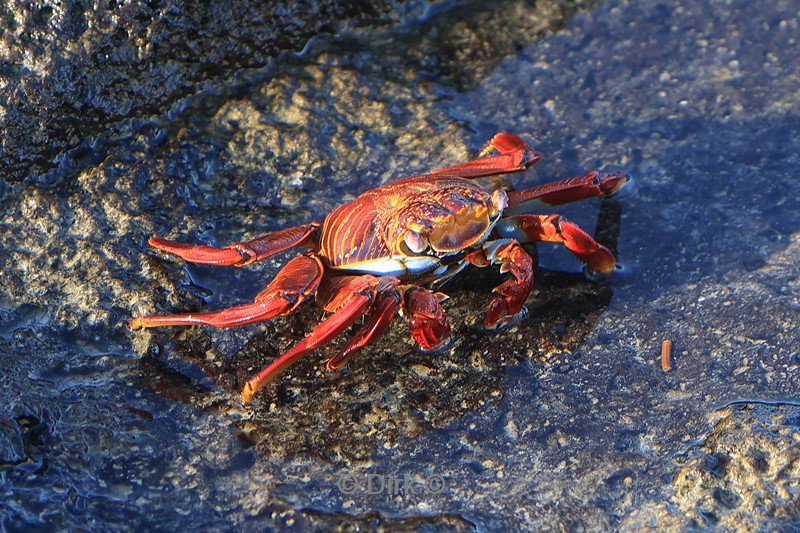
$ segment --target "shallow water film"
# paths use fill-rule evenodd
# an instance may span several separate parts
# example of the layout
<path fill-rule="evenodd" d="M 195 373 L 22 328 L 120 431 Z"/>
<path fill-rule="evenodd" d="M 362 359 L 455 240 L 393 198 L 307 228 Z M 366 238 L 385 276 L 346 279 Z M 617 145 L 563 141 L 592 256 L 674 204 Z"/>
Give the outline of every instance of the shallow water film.
<path fill-rule="evenodd" d="M 0 9 L 0 112 L 3 162 L 0 175 L 0 525 L 3 530 L 408 530 L 440 531 L 701 529 L 790 531 L 800 528 L 800 164 L 800 1 L 695 0 L 483 2 L 239 2 L 206 8 L 169 0 L 107 4 L 10 2 Z M 290 316 L 233 329 L 183 327 L 131 332 L 126 325 L 131 316 L 219 309 L 251 301 L 293 252 L 241 269 L 192 265 L 149 248 L 150 235 L 219 247 L 316 220 L 359 193 L 392 180 L 467 161 L 494 133 L 517 132 L 545 156 L 534 169 L 494 182 L 513 191 L 593 170 L 626 171 L 634 178 L 613 198 L 580 202 L 557 209 L 616 251 L 620 268 L 608 279 L 589 279 L 569 252 L 551 245 L 527 246 L 537 264 L 528 318 L 499 333 L 480 327 L 491 289 L 503 280 L 497 269 L 472 269 L 443 288 L 455 342 L 438 355 L 419 352 L 402 319 L 336 374 L 324 369 L 330 347 L 307 356 L 243 407 L 238 392 L 247 379 L 306 335 L 326 315 L 309 304 Z"/>

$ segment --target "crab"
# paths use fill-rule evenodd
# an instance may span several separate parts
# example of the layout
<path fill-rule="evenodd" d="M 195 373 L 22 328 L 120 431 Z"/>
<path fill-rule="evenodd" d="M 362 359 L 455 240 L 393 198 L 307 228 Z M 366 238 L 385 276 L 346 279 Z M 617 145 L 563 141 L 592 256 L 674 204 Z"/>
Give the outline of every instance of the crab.
<path fill-rule="evenodd" d="M 240 396 L 245 404 L 263 387 L 300 358 L 325 345 L 363 318 L 363 323 L 347 344 L 327 361 L 328 370 L 340 370 L 356 352 L 382 335 L 397 314 L 407 319 L 411 335 L 422 350 L 435 352 L 450 346 L 451 330 L 442 302 L 448 297 L 435 290 L 470 265 L 481 267 L 499 265 L 500 272 L 510 276 L 495 289 L 482 325 L 488 330 L 499 329 L 527 315 L 524 305 L 533 288 L 533 260 L 523 248 L 522 243 L 542 242 L 561 243 L 595 273 L 609 273 L 617 266 L 614 254 L 573 223 L 558 214 L 526 214 L 533 203 L 554 205 L 615 194 L 630 178 L 623 172 L 606 173 L 597 171 L 519 191 L 508 192 L 481 186 L 475 179 L 527 170 L 542 157 L 514 133 L 498 133 L 480 150 L 476 159 L 382 185 L 333 210 L 322 223 L 310 222 L 222 248 L 184 244 L 152 236 L 149 245 L 193 263 L 241 267 L 300 246 L 310 250 L 289 260 L 253 302 L 218 311 L 134 317 L 130 322 L 131 329 L 184 325 L 238 326 L 290 314 L 311 297 L 328 315 L 312 332 L 246 382 Z"/>

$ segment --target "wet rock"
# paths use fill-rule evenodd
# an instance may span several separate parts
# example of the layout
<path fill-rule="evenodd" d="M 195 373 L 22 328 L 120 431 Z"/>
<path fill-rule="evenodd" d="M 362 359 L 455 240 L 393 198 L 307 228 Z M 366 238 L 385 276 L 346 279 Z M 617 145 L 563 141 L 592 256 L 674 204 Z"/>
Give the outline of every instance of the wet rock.
<path fill-rule="evenodd" d="M 167 123 L 190 104 L 188 98 L 230 81 L 237 72 L 264 68 L 282 53 L 300 51 L 312 38 L 322 33 L 351 30 L 361 26 L 394 25 L 421 15 L 426 3 L 413 1 L 402 6 L 388 2 L 335 3 L 310 1 L 294 2 L 235 2 L 225 6 L 168 0 L 164 1 L 111 3 L 69 1 L 54 3 L 9 2 L 2 8 L 2 19 L 9 22 L 2 34 L 3 83 L 6 89 L 4 108 L 4 180 L 15 182 L 30 177 L 47 182 L 100 162 L 117 136 L 129 138 L 146 123 Z"/>
<path fill-rule="evenodd" d="M 285 348 L 320 319 L 313 310 L 299 315 L 291 336 L 250 330 L 229 334 L 194 331 L 134 336 L 135 353 L 125 324 L 130 315 L 219 307 L 252 297 L 276 266 L 225 273 L 164 260 L 146 249 L 146 238 L 153 233 L 218 244 L 249 237 L 308 218 L 319 218 L 349 195 L 394 177 L 465 159 L 474 147 L 464 142 L 462 128 L 434 103 L 449 97 L 433 83 L 407 84 L 419 76 L 397 47 L 384 75 L 367 51 L 355 57 L 323 53 L 301 61 L 290 56 L 334 18 L 332 30 L 353 29 L 366 21 L 389 26 L 419 16 L 419 5 L 348 12 L 334 6 L 322 16 L 309 5 L 292 4 L 303 12 L 270 18 L 271 6 L 236 4 L 248 17 L 221 16 L 182 3 L 148 3 L 89 10 L 77 2 L 42 8 L 25 4 L 7 6 L 7 20 L 19 21 L 4 30 L 4 172 L 1 186 L 0 269 L 3 273 L 0 356 L 4 365 L 3 455 L 3 526 L 81 528 L 89 523 L 135 527 L 144 519 L 202 529 L 226 529 L 250 516 L 266 516 L 276 523 L 316 525 L 354 522 L 347 512 L 300 512 L 285 482 L 302 477 L 308 463 L 285 464 L 288 457 L 321 456 L 338 464 L 364 462 L 375 448 L 444 424 L 496 395 L 495 356 L 474 348 L 475 371 L 462 372 L 458 354 L 450 354 L 434 367 L 409 345 L 405 329 L 392 332 L 382 356 L 372 357 L 370 367 L 332 378 L 320 375 L 313 360 L 290 377 L 277 414 L 268 406 L 255 416 L 229 401 L 250 371 L 263 363 L 265 355 Z M 434 524 L 459 530 L 472 523 L 457 515 L 398 517 L 395 524 Z M 234 501 L 244 485 L 267 497 Z M 476 51 L 492 37 L 491 26 L 480 25 Z M 384 376 L 365 388 L 361 370 Z M 247 440 L 258 442 L 258 456 L 273 462 L 256 461 Z M 219 491 L 200 479 L 226 479 Z M 435 396 L 442 386 L 452 386 L 459 394 Z M 28 490 L 44 494 L 33 507 L 29 502 Z M 322 397 L 322 417 L 309 417 Z M 314 475 L 333 480 L 334 471 Z M 498 58 L 485 53 L 486 66 Z M 381 523 L 377 514 L 363 523 Z"/>
<path fill-rule="evenodd" d="M 138 3 L 78 13 L 76 5 L 9 7 L 23 23 L 5 29 L 3 77 L 12 105 L 4 106 L 6 168 L 0 186 L 0 360 L 4 369 L 0 418 L 0 511 L 7 529 L 52 528 L 187 526 L 193 529 L 335 528 L 528 529 L 598 529 L 718 524 L 790 527 L 798 513 L 787 497 L 794 471 L 777 457 L 797 430 L 760 410 L 740 425 L 733 410 L 718 428 L 717 408 L 743 398 L 784 403 L 798 398 L 798 191 L 789 171 L 797 166 L 796 2 L 785 0 L 756 15 L 742 2 L 684 0 L 673 6 L 622 1 L 581 4 L 578 16 L 570 3 L 508 1 L 491 8 L 450 3 L 367 9 L 349 3 L 278 32 L 285 19 L 269 18 L 273 4 L 236 4 L 252 16 L 227 18 L 182 3 Z M 296 365 L 246 409 L 235 398 L 244 380 L 312 329 L 323 316 L 310 306 L 287 318 L 228 331 L 182 327 L 130 334 L 125 323 L 131 315 L 223 308 L 250 300 L 269 281 L 284 258 L 242 270 L 192 266 L 147 249 L 150 234 L 219 246 L 322 217 L 339 203 L 391 179 L 464 160 L 498 129 L 520 132 L 547 155 L 535 172 L 509 178 L 505 184 L 519 189 L 537 180 L 575 175 L 591 168 L 624 168 L 636 178 L 612 203 L 565 206 L 565 213 L 618 250 L 623 268 L 607 284 L 588 281 L 568 254 L 540 247 L 530 319 L 500 333 L 478 328 L 490 290 L 502 279 L 492 271 L 472 272 L 447 290 L 457 345 L 435 356 L 418 353 L 401 321 L 339 374 L 323 372 L 324 349 Z M 674 340 L 674 369 L 665 374 L 657 360 L 662 338 Z M 333 17 L 335 37 L 320 36 L 295 56 Z M 772 508 L 755 504 L 759 491 L 771 495 Z M 14 67 L 28 57 L 32 74 Z"/>
<path fill-rule="evenodd" d="M 666 504 L 660 504 L 654 508 L 633 513 L 626 525 L 632 529 L 647 527 L 663 530 L 684 530 L 688 528 L 716 527 L 728 530 L 746 530 L 761 529 L 790 530 L 800 525 L 800 509 L 796 495 L 797 487 L 800 480 L 800 457 L 797 444 L 800 440 L 800 409 L 796 405 L 764 404 L 740 402 L 715 413 L 716 422 L 710 433 L 698 444 L 676 458 L 678 468 L 671 482 L 675 491 Z M 651 518 L 642 519 L 652 513 Z"/>

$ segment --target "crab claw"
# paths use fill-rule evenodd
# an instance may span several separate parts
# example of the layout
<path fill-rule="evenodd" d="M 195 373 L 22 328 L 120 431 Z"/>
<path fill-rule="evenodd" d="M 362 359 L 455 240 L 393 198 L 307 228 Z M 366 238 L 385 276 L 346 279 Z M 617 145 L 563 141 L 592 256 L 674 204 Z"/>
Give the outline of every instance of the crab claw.
<path fill-rule="evenodd" d="M 512 241 L 506 245 L 499 247 L 495 253 L 494 262 L 501 262 L 500 273 L 512 273 L 512 277 L 494 289 L 498 296 L 494 298 L 490 304 L 484 320 L 484 328 L 489 330 L 505 327 L 526 317 L 528 312 L 523 305 L 530 294 L 533 286 L 533 267 L 531 258 L 516 241 Z"/>
<path fill-rule="evenodd" d="M 478 267 L 484 267 L 494 264 L 500 264 L 500 272 L 504 274 L 508 273 L 512 276 L 493 290 L 497 295 L 490 303 L 484 321 L 484 329 L 491 330 L 502 328 L 519 321 L 527 316 L 527 311 L 523 305 L 531 293 L 533 286 L 533 264 L 531 258 L 516 240 L 510 238 L 497 240 L 486 244 L 480 249 L 476 250 L 465 256 L 465 260 Z"/>
<path fill-rule="evenodd" d="M 412 336 L 423 351 L 434 352 L 445 349 L 451 343 L 451 329 L 438 294 L 417 286 L 407 286 L 404 293 L 404 315 L 409 317 L 409 325 Z"/>

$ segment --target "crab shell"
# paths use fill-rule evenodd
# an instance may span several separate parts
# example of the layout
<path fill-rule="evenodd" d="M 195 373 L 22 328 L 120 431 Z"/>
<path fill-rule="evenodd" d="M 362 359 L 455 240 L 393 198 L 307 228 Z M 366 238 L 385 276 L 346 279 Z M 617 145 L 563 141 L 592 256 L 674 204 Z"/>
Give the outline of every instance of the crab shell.
<path fill-rule="evenodd" d="M 423 278 L 429 275 L 436 278 L 459 269 L 464 262 L 457 259 L 467 251 L 480 246 L 485 242 L 508 204 L 506 193 L 502 190 L 488 191 L 474 181 L 455 177 L 419 176 L 394 182 L 366 192 L 351 202 L 336 209 L 326 217 L 321 230 L 319 254 L 331 268 L 356 273 L 367 273 L 379 276 L 391 276 L 406 280 Z"/>

